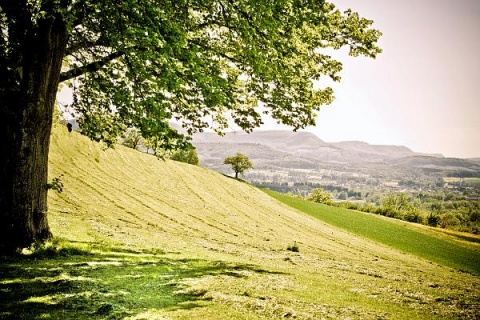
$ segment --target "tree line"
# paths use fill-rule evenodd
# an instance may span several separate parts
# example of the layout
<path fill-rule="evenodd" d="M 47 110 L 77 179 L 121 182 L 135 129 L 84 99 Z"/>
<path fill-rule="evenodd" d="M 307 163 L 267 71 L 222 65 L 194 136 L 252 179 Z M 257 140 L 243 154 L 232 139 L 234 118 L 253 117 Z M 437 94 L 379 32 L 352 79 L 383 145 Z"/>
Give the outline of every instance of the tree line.
<path fill-rule="evenodd" d="M 135 128 L 128 128 L 120 139 L 120 143 L 125 146 L 137 150 L 144 148 L 144 152 L 151 154 L 163 159 L 169 159 L 194 165 L 199 165 L 199 158 L 195 147 L 189 146 L 182 149 L 173 149 L 163 148 L 164 142 L 157 137 L 144 138 L 139 130 Z"/>

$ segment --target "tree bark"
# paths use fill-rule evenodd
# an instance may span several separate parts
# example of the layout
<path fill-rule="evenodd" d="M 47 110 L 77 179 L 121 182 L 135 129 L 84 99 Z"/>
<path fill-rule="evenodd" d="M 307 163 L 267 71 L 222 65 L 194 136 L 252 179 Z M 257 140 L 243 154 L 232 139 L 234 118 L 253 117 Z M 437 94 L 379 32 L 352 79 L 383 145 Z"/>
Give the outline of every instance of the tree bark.
<path fill-rule="evenodd" d="M 10 68 L 9 79 L 1 79 L 0 97 L 0 253 L 11 253 L 21 248 L 27 247 L 38 241 L 43 241 L 51 237 L 47 216 L 48 156 L 53 113 L 60 76 L 62 61 L 68 38 L 67 30 L 64 24 L 53 18 L 48 18 L 39 22 L 29 30 L 19 34 L 24 39 L 18 39 L 23 46 L 19 47 L 16 67 Z"/>

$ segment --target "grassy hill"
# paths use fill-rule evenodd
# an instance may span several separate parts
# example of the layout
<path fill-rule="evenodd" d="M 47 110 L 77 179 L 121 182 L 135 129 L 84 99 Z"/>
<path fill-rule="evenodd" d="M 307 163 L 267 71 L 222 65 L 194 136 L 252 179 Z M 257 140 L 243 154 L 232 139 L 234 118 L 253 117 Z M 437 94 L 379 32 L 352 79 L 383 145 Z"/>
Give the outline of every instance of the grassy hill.
<path fill-rule="evenodd" d="M 58 242 L 57 249 L 45 248 L 23 258 L 5 260 L 0 265 L 0 319 L 273 319 L 284 318 L 307 319 L 473 319 L 478 315 L 480 279 L 473 274 L 452 269 L 333 226 L 281 203 L 252 186 L 196 166 L 166 161 L 119 146 L 114 150 L 102 150 L 100 146 L 77 134 L 57 128 L 52 136 L 50 160 L 50 178 L 59 177 L 64 185 L 63 193 L 50 192 L 49 220 Z M 288 251 L 295 244 L 300 248 L 298 252 Z"/>
<path fill-rule="evenodd" d="M 269 194 L 292 207 L 300 210 L 332 225 L 391 247 L 407 252 L 450 267 L 480 275 L 480 237 L 463 233 L 451 232 L 418 224 L 414 224 L 369 213 L 344 209 L 307 201 L 269 190 L 264 190 Z M 451 238 L 446 240 L 446 236 Z"/>

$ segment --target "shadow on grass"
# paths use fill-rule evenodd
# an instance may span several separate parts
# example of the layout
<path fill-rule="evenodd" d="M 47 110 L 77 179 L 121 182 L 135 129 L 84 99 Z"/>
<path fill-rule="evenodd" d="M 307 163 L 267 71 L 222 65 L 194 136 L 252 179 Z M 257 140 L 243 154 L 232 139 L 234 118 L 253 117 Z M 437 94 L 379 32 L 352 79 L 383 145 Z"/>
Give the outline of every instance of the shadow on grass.
<path fill-rule="evenodd" d="M 76 250 L 58 251 L 56 255 L 52 253 L 4 259 L 0 262 L 0 319 L 121 319 L 153 310 L 155 311 L 198 308 L 209 304 L 205 290 L 191 290 L 185 285 L 184 280 L 198 278 L 208 275 L 221 275 L 241 277 L 244 270 L 259 273 L 270 273 L 250 265 L 242 265 L 191 259 L 177 259 L 167 258 L 159 254 L 146 251 L 123 250 L 103 251 L 96 250 L 90 251 Z"/>
<path fill-rule="evenodd" d="M 247 181 L 240 178 L 236 178 L 233 176 L 232 176 L 222 173 L 223 176 L 230 179 L 235 180 L 242 183 L 249 184 L 249 185 L 251 184 Z"/>
<path fill-rule="evenodd" d="M 479 238 L 475 236 L 471 236 L 462 234 L 458 234 L 450 233 L 448 234 L 452 236 L 455 238 L 457 238 L 464 241 L 475 243 L 480 243 L 480 239 Z"/>

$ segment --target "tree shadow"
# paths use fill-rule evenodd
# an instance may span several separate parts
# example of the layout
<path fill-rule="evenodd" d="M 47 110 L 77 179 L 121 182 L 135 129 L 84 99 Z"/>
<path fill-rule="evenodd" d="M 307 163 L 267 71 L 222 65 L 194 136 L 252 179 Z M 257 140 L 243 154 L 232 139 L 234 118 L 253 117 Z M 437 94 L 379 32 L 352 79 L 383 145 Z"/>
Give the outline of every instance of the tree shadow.
<path fill-rule="evenodd" d="M 480 243 L 480 238 L 479 240 L 478 236 L 470 236 L 466 234 L 461 234 L 451 233 L 448 234 L 452 236 L 452 237 L 457 238 L 464 241 L 475 243 Z"/>
<path fill-rule="evenodd" d="M 77 249 L 66 252 L 58 251 L 56 255 L 52 253 L 3 259 L 0 263 L 0 319 L 120 319 L 150 310 L 170 310 L 200 308 L 210 303 L 205 290 L 193 290 L 186 285 L 185 281 L 209 275 L 221 275 L 246 278 L 245 271 L 257 273 L 274 273 L 251 265 L 245 265 L 195 259 L 173 259 L 149 250 L 132 250 L 84 251 Z"/>
<path fill-rule="evenodd" d="M 234 180 L 235 180 L 239 182 L 251 185 L 249 182 L 243 179 L 234 177 L 235 176 L 231 176 L 227 174 L 221 173 L 224 177 Z"/>

